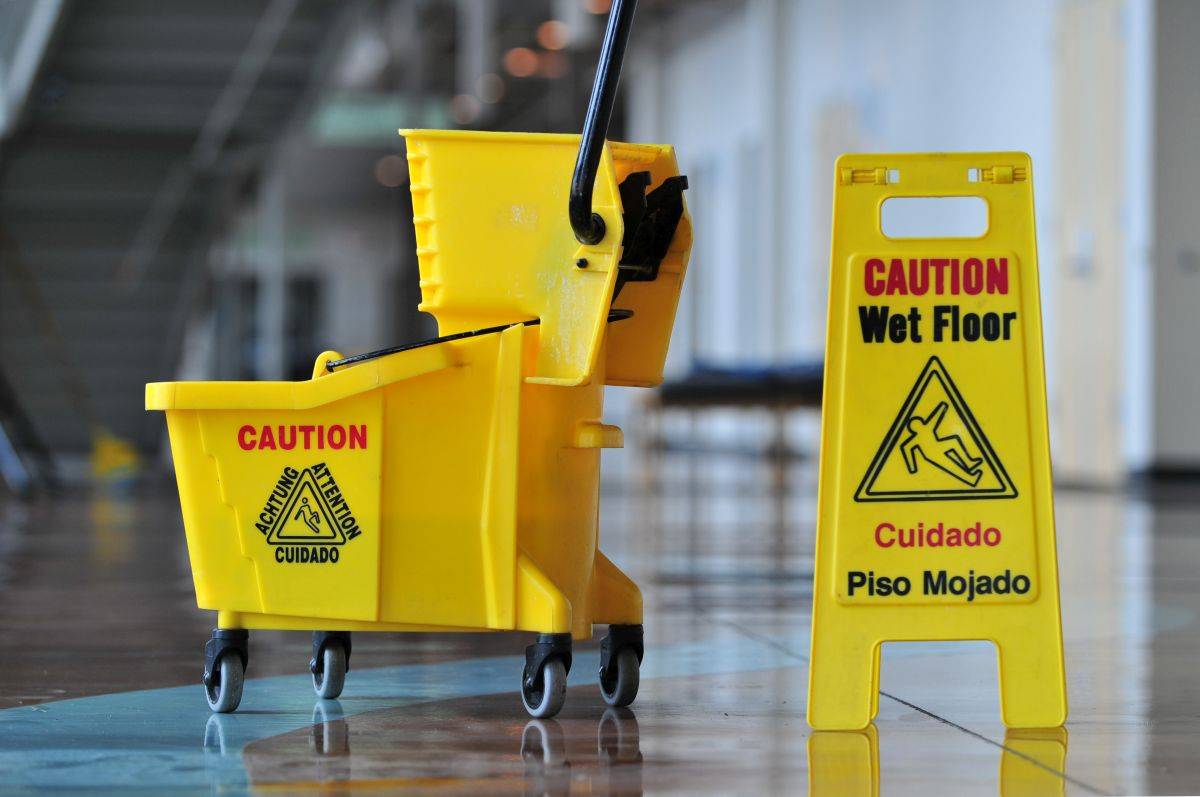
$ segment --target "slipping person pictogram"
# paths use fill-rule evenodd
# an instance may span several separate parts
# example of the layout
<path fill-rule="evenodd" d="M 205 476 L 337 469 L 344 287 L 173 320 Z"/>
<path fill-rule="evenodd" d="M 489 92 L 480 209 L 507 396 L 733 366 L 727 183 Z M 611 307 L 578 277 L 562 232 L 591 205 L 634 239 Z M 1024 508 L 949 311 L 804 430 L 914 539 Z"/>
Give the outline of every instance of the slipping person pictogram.
<path fill-rule="evenodd" d="M 267 543 L 273 545 L 341 545 L 348 541 L 346 530 L 357 530 L 347 504 L 342 500 L 335 511 L 317 479 L 324 481 L 326 487 L 333 485 L 329 468 L 322 463 L 305 469 L 287 468 L 280 477 L 272 494 L 280 496 L 278 504 L 268 500 L 257 517 L 256 529 L 266 535 Z"/>
<path fill-rule="evenodd" d="M 309 505 L 309 501 L 306 496 L 302 501 L 293 519 L 301 519 L 311 529 L 314 534 L 320 534 L 320 527 L 321 519 L 317 512 Z"/>
<path fill-rule="evenodd" d="M 931 357 L 922 370 L 870 463 L 854 496 L 854 501 L 912 501 L 1008 498 L 1017 497 L 1017 490 L 971 409 L 939 358 Z"/>
<path fill-rule="evenodd" d="M 918 474 L 918 455 L 930 464 L 973 487 L 978 484 L 982 476 L 982 459 L 971 457 L 959 435 L 940 435 L 938 428 L 944 419 L 949 406 L 946 402 L 940 402 L 926 418 L 914 417 L 905 424 L 910 436 L 899 446 L 909 473 Z"/>

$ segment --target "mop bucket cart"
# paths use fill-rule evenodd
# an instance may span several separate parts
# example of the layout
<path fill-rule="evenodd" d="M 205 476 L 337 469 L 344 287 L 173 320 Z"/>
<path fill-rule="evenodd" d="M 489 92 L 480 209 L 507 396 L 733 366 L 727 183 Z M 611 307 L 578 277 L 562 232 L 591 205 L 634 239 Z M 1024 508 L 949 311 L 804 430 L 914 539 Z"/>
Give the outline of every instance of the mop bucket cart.
<path fill-rule="evenodd" d="M 580 136 L 406 130 L 423 310 L 436 316 L 441 338 L 347 358 L 329 351 L 318 356 L 311 380 L 299 382 L 178 382 L 147 385 L 146 408 L 165 410 L 198 606 L 217 611 L 217 628 L 205 648 L 204 686 L 213 711 L 234 711 L 240 701 L 251 629 L 312 630 L 312 681 L 320 698 L 338 696 L 350 661 L 352 631 L 521 631 L 539 634 L 527 651 L 520 692 L 531 715 L 552 716 L 563 703 L 573 640 L 590 639 L 593 623 L 610 626 L 601 648 L 600 684 L 607 703 L 626 706 L 636 695 L 642 651 L 642 600 L 638 587 L 597 549 L 600 448 L 622 446 L 622 430 L 602 422 L 603 385 L 650 386 L 659 384 L 691 244 L 691 229 L 672 148 L 604 142 L 597 169 L 591 208 L 603 224 L 603 237 L 593 245 L 578 242 L 568 218 L 567 192 Z"/>

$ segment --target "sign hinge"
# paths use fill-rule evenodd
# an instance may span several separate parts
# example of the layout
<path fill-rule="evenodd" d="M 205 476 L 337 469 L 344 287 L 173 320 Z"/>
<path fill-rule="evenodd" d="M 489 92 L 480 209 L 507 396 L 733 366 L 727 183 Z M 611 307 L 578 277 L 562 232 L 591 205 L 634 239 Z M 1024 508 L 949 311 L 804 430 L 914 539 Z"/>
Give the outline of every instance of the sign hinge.
<path fill-rule="evenodd" d="M 841 185 L 864 184 L 884 185 L 889 183 L 898 182 L 898 173 L 894 170 L 890 170 L 885 167 L 859 169 L 845 168 L 839 169 L 839 181 Z"/>
<path fill-rule="evenodd" d="M 996 166 L 985 167 L 979 170 L 979 181 L 997 184 L 1010 184 L 1016 182 L 1023 182 L 1027 180 L 1027 169 L 1023 167 L 1017 167 L 1006 165 L 994 165 Z"/>

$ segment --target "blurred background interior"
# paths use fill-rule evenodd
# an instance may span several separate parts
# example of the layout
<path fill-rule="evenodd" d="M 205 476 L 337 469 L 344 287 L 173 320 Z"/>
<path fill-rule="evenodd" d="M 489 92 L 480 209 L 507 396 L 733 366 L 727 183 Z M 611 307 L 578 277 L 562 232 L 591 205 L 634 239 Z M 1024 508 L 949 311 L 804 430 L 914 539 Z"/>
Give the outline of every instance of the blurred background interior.
<path fill-rule="evenodd" d="M 301 379 L 322 349 L 356 352 L 435 335 L 431 319 L 415 311 L 419 295 L 406 162 L 398 126 L 576 132 L 580 129 L 608 0 L 268 0 L 217 0 L 213 2 L 2 0 L 0 12 L 0 470 L 13 493 L 53 482 L 119 481 L 167 467 L 161 418 L 143 411 L 143 383 L 171 379 Z M 671 352 L 669 386 L 652 408 L 613 392 L 613 420 L 631 424 L 631 443 L 725 446 L 766 454 L 812 453 L 816 418 L 790 409 L 816 406 L 823 348 L 833 159 L 843 151 L 1023 149 L 1034 157 L 1055 466 L 1060 482 L 1112 486 L 1143 477 L 1200 474 L 1200 357 L 1192 343 L 1200 331 L 1200 246 L 1191 212 L 1200 199 L 1194 132 L 1200 120 L 1200 7 L 1184 0 L 1067 0 L 994 3 L 643 0 L 610 137 L 674 143 L 690 182 L 697 245 Z"/>
<path fill-rule="evenodd" d="M 734 791 L 773 767 L 787 770 L 762 793 L 801 781 L 804 676 L 812 548 L 834 159 L 844 151 L 1026 150 L 1033 155 L 1054 468 L 1058 513 L 1074 717 L 1072 758 L 1100 792 L 1143 793 L 1194 784 L 1195 680 L 1200 430 L 1200 3 L 1192 0 L 640 0 L 610 138 L 674 144 L 688 180 L 696 243 L 662 390 L 609 389 L 605 420 L 625 427 L 628 451 L 605 453 L 604 549 L 644 585 L 655 643 L 719 637 L 732 658 L 756 639 L 789 640 L 787 667 L 710 686 L 649 686 L 642 737 L 681 740 L 664 759 Z M 402 127 L 579 132 L 609 4 L 598 0 L 0 0 L 0 644 L 21 648 L 1 669 L 0 707 L 197 680 L 196 651 L 212 620 L 196 610 L 161 414 L 144 412 L 144 383 L 181 379 L 307 379 L 321 350 L 350 354 L 435 336 L 433 319 L 422 316 Z M 976 742 L 911 711 L 919 702 L 1001 740 L 991 669 L 956 693 L 938 690 L 967 670 L 951 665 L 918 673 L 907 703 L 884 701 L 885 738 L 899 750 L 917 729 L 932 758 L 897 758 L 921 784 L 929 767 L 957 765 L 939 751 Z M 355 644 L 355 660 L 370 665 L 495 651 L 481 639 L 430 642 L 379 635 Z M 288 645 L 291 656 L 261 657 L 255 675 L 302 672 L 308 642 L 255 633 L 259 645 Z M 488 733 L 520 732 L 510 694 L 494 701 Z M 995 772 L 995 748 L 979 745 L 969 776 Z M 909 658 L 890 671 L 911 674 L 929 658 Z M 743 741 L 720 739 L 722 711 Z M 202 728 L 180 730 L 196 748 Z M 461 729 L 453 707 L 439 721 Z M 727 768 L 734 749 L 752 752 Z"/>

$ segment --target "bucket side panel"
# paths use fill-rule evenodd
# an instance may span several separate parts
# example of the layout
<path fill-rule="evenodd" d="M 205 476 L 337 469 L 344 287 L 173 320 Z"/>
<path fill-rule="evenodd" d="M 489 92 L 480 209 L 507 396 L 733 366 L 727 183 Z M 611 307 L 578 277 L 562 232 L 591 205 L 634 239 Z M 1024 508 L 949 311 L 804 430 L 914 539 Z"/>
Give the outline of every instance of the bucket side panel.
<path fill-rule="evenodd" d="M 385 387 L 387 442 L 384 458 L 383 524 L 386 530 L 381 557 L 381 620 L 386 622 L 488 628 L 505 619 L 496 614 L 495 586 L 512 584 L 512 545 L 489 540 L 482 523 L 493 513 L 488 500 L 489 461 L 500 388 L 496 377 L 501 343 L 507 333 L 451 344 L 457 352 L 458 366 Z M 485 566 L 484 548 L 509 551 Z M 504 517 L 493 517 L 488 530 L 503 526 Z"/>
<path fill-rule="evenodd" d="M 200 542 L 205 558 L 218 566 L 203 569 L 212 588 L 210 608 L 271 614 L 370 621 L 378 619 L 378 566 L 380 539 L 380 466 L 383 441 L 381 391 L 372 391 L 307 410 L 197 411 L 205 454 L 215 463 L 217 494 L 204 500 L 214 515 L 224 506 L 222 527 L 205 530 Z M 255 601 L 247 595 L 248 585 L 255 586 Z"/>
<path fill-rule="evenodd" d="M 518 546 L 570 601 L 572 612 L 572 633 L 577 637 L 590 636 L 591 610 L 589 603 L 597 540 L 600 449 L 580 446 L 578 432 L 582 424 L 599 423 L 602 413 L 603 378 L 594 375 L 591 383 L 576 387 L 525 384 L 522 396 L 520 475 L 518 506 Z"/>
<path fill-rule="evenodd" d="M 216 461 L 205 452 L 199 412 L 179 410 L 166 413 L 174 467 L 176 475 L 193 581 L 199 607 L 205 609 L 236 608 L 249 611 L 262 611 L 253 561 L 242 555 L 237 539 L 235 513 L 222 499 Z"/>

